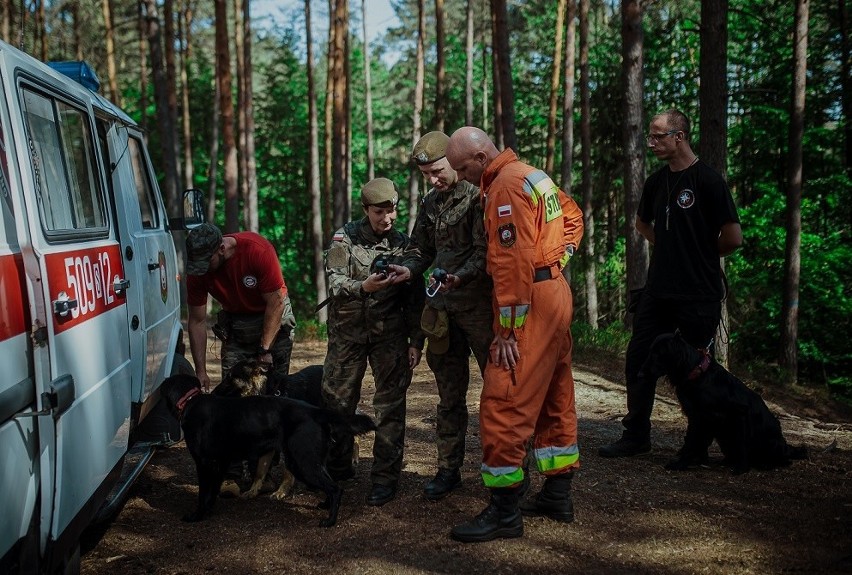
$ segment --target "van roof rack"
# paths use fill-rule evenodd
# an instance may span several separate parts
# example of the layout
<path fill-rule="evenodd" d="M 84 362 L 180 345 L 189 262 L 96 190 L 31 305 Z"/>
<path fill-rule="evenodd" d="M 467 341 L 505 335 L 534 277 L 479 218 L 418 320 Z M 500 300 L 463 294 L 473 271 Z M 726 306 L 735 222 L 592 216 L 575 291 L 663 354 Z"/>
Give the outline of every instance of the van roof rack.
<path fill-rule="evenodd" d="M 100 81 L 94 69 L 85 61 L 60 61 L 58 62 L 47 62 L 48 66 L 60 73 L 68 77 L 92 91 L 98 92 L 100 87 Z"/>

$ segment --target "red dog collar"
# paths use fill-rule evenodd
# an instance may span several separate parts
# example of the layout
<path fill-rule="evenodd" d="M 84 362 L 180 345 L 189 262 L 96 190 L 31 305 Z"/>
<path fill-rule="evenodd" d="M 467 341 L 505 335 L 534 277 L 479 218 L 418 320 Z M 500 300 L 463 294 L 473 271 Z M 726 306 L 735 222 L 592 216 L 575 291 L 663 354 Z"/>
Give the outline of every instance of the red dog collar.
<path fill-rule="evenodd" d="M 186 405 L 192 398 L 201 393 L 200 388 L 194 387 L 188 391 L 188 392 L 177 401 L 176 406 L 180 418 L 182 418 L 183 412 Z"/>
<path fill-rule="evenodd" d="M 711 358 L 709 352 L 709 348 L 699 349 L 703 356 L 701 362 L 688 374 L 687 379 L 689 380 L 693 380 L 697 378 L 707 370 L 711 362 Z"/>

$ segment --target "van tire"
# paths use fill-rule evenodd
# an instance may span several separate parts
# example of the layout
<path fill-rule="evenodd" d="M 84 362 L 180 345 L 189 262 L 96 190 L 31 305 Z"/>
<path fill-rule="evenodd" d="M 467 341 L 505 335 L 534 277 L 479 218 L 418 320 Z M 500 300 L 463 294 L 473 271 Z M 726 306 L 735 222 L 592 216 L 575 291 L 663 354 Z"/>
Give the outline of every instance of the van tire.
<path fill-rule="evenodd" d="M 192 364 L 183 355 L 175 354 L 173 363 L 170 375 L 195 375 L 195 370 Z"/>

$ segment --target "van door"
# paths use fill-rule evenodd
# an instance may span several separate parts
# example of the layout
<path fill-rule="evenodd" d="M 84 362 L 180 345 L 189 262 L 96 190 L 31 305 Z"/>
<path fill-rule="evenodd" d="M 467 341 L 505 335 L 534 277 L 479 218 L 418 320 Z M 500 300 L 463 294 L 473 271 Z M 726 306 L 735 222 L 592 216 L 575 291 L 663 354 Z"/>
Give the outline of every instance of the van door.
<path fill-rule="evenodd" d="M 106 143 L 108 159 L 106 163 L 111 169 L 110 180 L 110 194 L 116 209 L 117 228 L 126 270 L 132 286 L 127 295 L 127 309 L 131 329 L 130 342 L 133 377 L 132 400 L 141 404 L 148 398 L 153 388 L 169 374 L 166 369 L 171 367 L 172 356 L 163 352 L 175 349 L 176 325 L 179 321 L 179 295 L 176 258 L 171 236 L 167 230 L 167 219 L 153 171 L 147 156 L 140 132 L 113 119 L 98 118 L 98 134 Z"/>
<path fill-rule="evenodd" d="M 34 321 L 42 326 L 35 335 L 38 345 L 34 353 L 37 363 L 46 358 L 48 369 L 42 376 L 36 368 L 36 385 L 40 396 L 50 393 L 58 405 L 52 415 L 38 417 L 41 458 L 41 515 L 42 543 L 57 539 L 73 521 L 87 522 L 111 482 L 110 474 L 117 475 L 129 441 L 131 377 L 126 292 L 134 287 L 127 284 L 121 250 L 108 200 L 102 163 L 97 151 L 93 114 L 90 106 L 44 80 L 29 77 L 19 70 L 16 93 L 23 116 L 15 129 L 16 148 L 22 164 L 21 179 L 31 246 L 24 251 L 25 269 L 31 283 L 40 287 L 41 313 L 35 313 Z M 69 378 L 73 378 L 73 395 L 67 394 Z M 42 398 L 40 408 L 48 407 Z"/>

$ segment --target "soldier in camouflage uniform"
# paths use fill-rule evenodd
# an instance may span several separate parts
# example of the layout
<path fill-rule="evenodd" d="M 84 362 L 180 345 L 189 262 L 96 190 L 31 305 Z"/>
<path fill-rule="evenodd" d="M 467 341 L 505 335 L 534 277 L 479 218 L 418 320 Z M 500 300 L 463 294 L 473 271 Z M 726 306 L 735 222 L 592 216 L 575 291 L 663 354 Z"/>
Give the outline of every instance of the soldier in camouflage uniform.
<path fill-rule="evenodd" d="M 277 254 L 271 243 L 257 233 L 247 232 L 223 235 L 215 225 L 205 223 L 189 232 L 186 241 L 187 253 L 188 331 L 191 351 L 197 375 L 204 389 L 209 389 L 210 381 L 206 368 L 206 309 L 208 293 L 222 305 L 214 331 L 222 341 L 222 373 L 224 377 L 237 362 L 248 357 L 257 357 L 262 361 L 273 364 L 273 370 L 280 375 L 288 374 L 292 345 L 291 333 L 296 324 Z"/>
<path fill-rule="evenodd" d="M 426 356 L 428 365 L 434 372 L 440 399 L 437 408 L 437 439 L 438 471 L 434 478 L 425 485 L 424 496 L 431 500 L 440 499 L 461 485 L 460 468 L 463 464 L 468 416 L 466 398 L 469 382 L 469 356 L 472 351 L 482 373 L 488 360 L 490 344 L 494 336 L 492 325 L 491 280 L 485 269 L 486 241 L 478 187 L 460 180 L 445 158 L 445 149 L 449 138 L 443 132 L 433 131 L 423 136 L 413 148 L 413 159 L 433 187 L 423 198 L 412 236 L 415 248 L 407 252 L 400 268 L 396 268 L 400 281 L 420 276 L 431 266 L 448 272 L 447 278 L 434 296 L 427 298 L 423 329 L 430 330 Z M 444 337 L 430 328 L 435 316 L 441 316 L 438 324 L 447 328 Z"/>
<path fill-rule="evenodd" d="M 424 338 L 420 329 L 420 317 L 425 293 L 423 280 L 394 284 L 395 275 L 383 269 L 388 258 L 398 258 L 411 242 L 406 235 L 394 229 L 398 193 L 393 182 L 385 178 L 376 178 L 363 186 L 361 197 L 366 217 L 349 223 L 335 233 L 326 260 L 330 296 L 328 327 L 328 351 L 324 368 L 323 397 L 327 406 L 345 413 L 354 413 L 359 402 L 362 380 L 369 360 L 375 381 L 373 404 L 378 427 L 375 437 L 371 475 L 372 488 L 366 500 L 368 505 L 381 506 L 394 498 L 402 466 L 405 430 L 406 394 L 414 368 L 420 361 Z M 353 437 L 335 436 L 329 455 L 328 470 L 335 479 L 342 480 L 353 476 L 352 461 Z"/>

